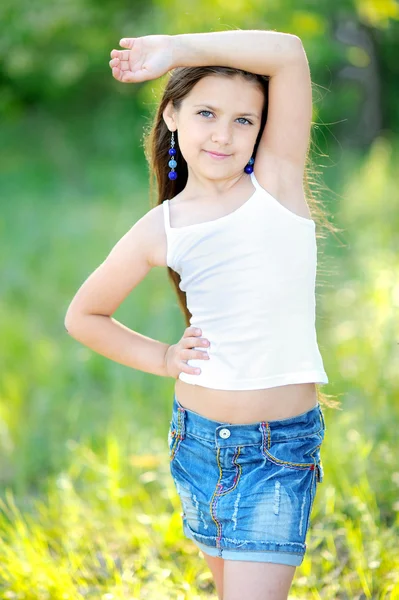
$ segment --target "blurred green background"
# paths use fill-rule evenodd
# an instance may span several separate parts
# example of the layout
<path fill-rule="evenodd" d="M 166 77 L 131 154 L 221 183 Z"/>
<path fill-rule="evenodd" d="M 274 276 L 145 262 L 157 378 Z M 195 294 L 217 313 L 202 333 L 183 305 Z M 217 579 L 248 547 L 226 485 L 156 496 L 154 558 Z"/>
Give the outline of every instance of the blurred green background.
<path fill-rule="evenodd" d="M 0 303 L 0 599 L 188 599 L 217 598 L 211 576 L 199 551 L 182 534 L 179 503 L 169 472 L 166 441 L 175 381 L 143 373 L 112 362 L 78 343 L 63 329 L 66 310 L 77 289 L 136 220 L 151 208 L 148 192 L 148 171 L 142 145 L 143 130 L 150 122 L 164 82 L 159 80 L 125 86 L 113 79 L 107 62 L 122 37 L 242 29 L 271 29 L 300 35 L 309 59 L 314 89 L 314 160 L 323 186 L 321 199 L 332 223 L 342 230 L 319 241 L 318 302 L 318 339 L 330 383 L 321 390 L 342 401 L 342 410 L 324 409 L 327 431 L 322 453 L 325 476 L 314 505 L 306 558 L 297 572 L 289 598 L 336 599 L 399 598 L 399 468 L 398 464 L 399 390 L 399 195 L 397 189 L 399 106 L 399 7 L 395 0 L 280 1 L 206 0 L 202 2 L 95 0 L 3 0 L 0 6 L 1 215 L 0 220 L 1 294 Z M 113 315 L 128 327 L 166 343 L 176 343 L 186 326 L 164 269 L 154 269 Z"/>

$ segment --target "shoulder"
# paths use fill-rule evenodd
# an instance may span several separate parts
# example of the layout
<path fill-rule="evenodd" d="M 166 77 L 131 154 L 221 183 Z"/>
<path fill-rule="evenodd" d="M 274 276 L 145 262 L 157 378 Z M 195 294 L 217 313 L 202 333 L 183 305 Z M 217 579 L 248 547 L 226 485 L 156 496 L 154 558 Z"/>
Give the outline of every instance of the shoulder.
<path fill-rule="evenodd" d="M 164 208 L 162 203 L 148 210 L 136 223 L 132 229 L 139 235 L 147 260 L 151 267 L 160 266 L 166 266 L 166 251 L 167 245 L 164 218 Z"/>

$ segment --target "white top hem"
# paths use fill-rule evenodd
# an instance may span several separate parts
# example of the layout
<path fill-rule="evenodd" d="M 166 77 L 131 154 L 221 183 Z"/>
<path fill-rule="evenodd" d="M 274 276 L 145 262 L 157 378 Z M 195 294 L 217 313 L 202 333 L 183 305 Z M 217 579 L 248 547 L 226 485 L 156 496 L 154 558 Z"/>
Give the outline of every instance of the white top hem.
<path fill-rule="evenodd" d="M 318 371 L 309 371 L 294 373 L 283 374 L 276 376 L 255 379 L 225 380 L 219 378 L 216 382 L 210 378 L 202 377 L 202 374 L 196 375 L 183 372 L 179 373 L 179 379 L 190 384 L 214 389 L 227 390 L 242 390 L 263 389 L 291 384 L 302 383 L 315 383 L 323 385 L 329 383 L 328 377 L 325 371 Z"/>

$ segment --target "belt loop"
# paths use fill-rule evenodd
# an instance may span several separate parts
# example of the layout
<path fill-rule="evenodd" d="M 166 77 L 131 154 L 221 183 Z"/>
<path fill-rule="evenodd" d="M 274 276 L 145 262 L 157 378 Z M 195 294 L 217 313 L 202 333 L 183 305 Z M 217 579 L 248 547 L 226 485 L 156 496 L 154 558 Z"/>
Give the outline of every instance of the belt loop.
<path fill-rule="evenodd" d="M 270 449 L 271 443 L 271 430 L 270 426 L 268 422 L 266 422 L 265 425 L 266 425 L 267 439 L 267 449 Z"/>
<path fill-rule="evenodd" d="M 270 430 L 269 423 L 267 422 L 262 421 L 259 428 L 262 434 L 262 451 L 264 456 L 266 456 L 265 450 L 270 448 L 271 443 L 270 436 Z"/>

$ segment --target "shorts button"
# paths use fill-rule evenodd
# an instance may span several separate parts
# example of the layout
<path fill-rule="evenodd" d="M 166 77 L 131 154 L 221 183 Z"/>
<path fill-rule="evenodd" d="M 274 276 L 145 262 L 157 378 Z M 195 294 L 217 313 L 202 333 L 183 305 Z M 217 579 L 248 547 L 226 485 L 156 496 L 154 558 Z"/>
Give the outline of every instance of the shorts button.
<path fill-rule="evenodd" d="M 219 431 L 219 433 L 220 437 L 225 438 L 223 439 L 230 437 L 231 433 L 228 428 L 224 428 Z"/>

